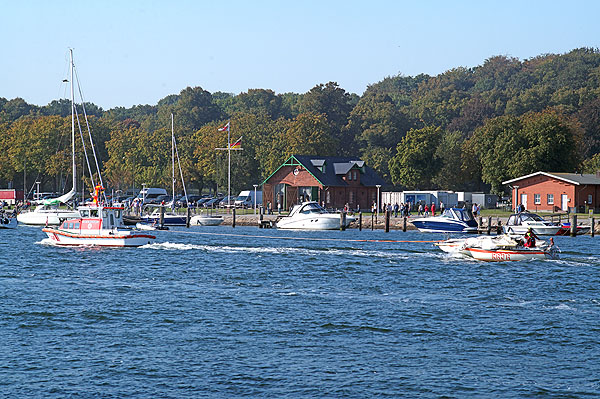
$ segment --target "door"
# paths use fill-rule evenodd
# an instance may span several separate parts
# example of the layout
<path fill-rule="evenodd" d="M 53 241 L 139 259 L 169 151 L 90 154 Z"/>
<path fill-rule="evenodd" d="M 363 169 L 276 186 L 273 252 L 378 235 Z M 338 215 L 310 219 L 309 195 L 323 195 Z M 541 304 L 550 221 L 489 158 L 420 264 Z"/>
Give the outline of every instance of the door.
<path fill-rule="evenodd" d="M 561 194 L 561 207 L 562 211 L 568 212 L 568 198 L 567 194 Z"/>
<path fill-rule="evenodd" d="M 521 199 L 520 203 L 523 205 L 525 210 L 527 210 L 527 194 L 521 194 Z"/>

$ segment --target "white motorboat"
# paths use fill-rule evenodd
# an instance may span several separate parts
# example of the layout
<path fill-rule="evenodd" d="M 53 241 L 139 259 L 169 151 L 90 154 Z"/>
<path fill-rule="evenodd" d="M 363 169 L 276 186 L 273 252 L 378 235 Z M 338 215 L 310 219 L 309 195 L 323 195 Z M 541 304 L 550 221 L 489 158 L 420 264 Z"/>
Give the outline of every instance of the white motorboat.
<path fill-rule="evenodd" d="M 503 228 L 504 233 L 517 234 L 525 234 L 530 227 L 536 235 L 556 235 L 561 229 L 562 227 L 544 219 L 537 214 L 526 212 L 521 212 L 510 216 L 506 224 Z"/>
<path fill-rule="evenodd" d="M 58 226 L 64 219 L 75 218 L 79 216 L 79 212 L 74 209 L 62 209 L 55 205 L 50 205 L 40 204 L 33 210 L 22 212 L 17 215 L 17 219 L 19 223 L 30 225 L 45 226 L 51 225 Z"/>
<path fill-rule="evenodd" d="M 527 247 L 523 245 L 522 237 L 518 236 L 505 235 L 495 236 L 480 236 L 461 239 L 451 239 L 440 242 L 434 244 L 443 251 L 454 255 L 471 257 L 477 260 L 486 261 L 514 261 L 538 259 L 558 259 L 559 249 L 555 246 L 552 237 L 549 243 L 537 239 L 535 247 Z"/>
<path fill-rule="evenodd" d="M 342 215 L 339 213 L 333 213 L 329 212 L 314 201 L 308 201 L 293 207 L 289 215 L 280 219 L 276 224 L 276 227 L 282 229 L 296 229 L 319 230 L 334 230 L 340 228 Z M 356 218 L 345 214 L 345 228 Z"/>
<path fill-rule="evenodd" d="M 214 215 L 196 215 L 190 218 L 190 226 L 217 226 L 221 224 L 224 220 L 222 216 Z"/>
<path fill-rule="evenodd" d="M 472 215 L 468 210 L 460 208 L 447 208 L 440 216 L 417 218 L 409 221 L 420 231 L 425 232 L 463 233 L 477 233 L 478 226 Z"/>
<path fill-rule="evenodd" d="M 123 208 L 117 207 L 105 207 L 101 205 L 90 205 L 79 207 L 80 217 L 66 220 L 58 227 L 47 227 L 42 229 L 54 245 L 63 246 L 95 246 L 118 247 L 137 247 L 151 243 L 157 237 L 143 233 L 139 233 L 125 227 L 123 223 Z"/>
<path fill-rule="evenodd" d="M 0 229 L 13 229 L 17 227 L 18 223 L 17 218 L 16 218 L 14 213 L 4 212 L 6 211 L 0 211 Z"/>

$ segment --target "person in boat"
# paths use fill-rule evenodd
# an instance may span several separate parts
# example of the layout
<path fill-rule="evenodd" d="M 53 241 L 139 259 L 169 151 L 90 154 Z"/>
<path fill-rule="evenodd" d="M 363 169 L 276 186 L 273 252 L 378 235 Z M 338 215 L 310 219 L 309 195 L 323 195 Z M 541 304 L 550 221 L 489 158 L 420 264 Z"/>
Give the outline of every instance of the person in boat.
<path fill-rule="evenodd" d="M 536 246 L 536 239 L 539 239 L 535 233 L 533 231 L 531 227 L 530 227 L 526 233 L 524 239 L 525 239 L 524 246 L 530 248 L 532 248 Z"/>

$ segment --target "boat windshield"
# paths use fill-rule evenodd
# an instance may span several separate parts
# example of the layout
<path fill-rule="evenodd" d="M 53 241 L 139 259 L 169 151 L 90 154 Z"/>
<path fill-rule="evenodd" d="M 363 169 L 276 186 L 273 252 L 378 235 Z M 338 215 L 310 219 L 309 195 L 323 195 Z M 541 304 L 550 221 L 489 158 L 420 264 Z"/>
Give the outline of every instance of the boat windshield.
<path fill-rule="evenodd" d="M 464 209 L 456 208 L 452 208 L 448 209 L 445 209 L 442 215 L 442 217 L 444 217 L 456 220 L 465 221 L 473 220 L 472 214 L 468 210 Z"/>
<path fill-rule="evenodd" d="M 316 203 L 310 203 L 305 205 L 304 205 L 300 212 L 300 213 L 305 214 L 310 214 L 312 213 L 317 214 L 328 213 L 326 210 Z"/>
<path fill-rule="evenodd" d="M 522 214 L 521 217 L 522 221 L 534 221 L 543 222 L 544 220 L 543 218 L 536 214 Z"/>

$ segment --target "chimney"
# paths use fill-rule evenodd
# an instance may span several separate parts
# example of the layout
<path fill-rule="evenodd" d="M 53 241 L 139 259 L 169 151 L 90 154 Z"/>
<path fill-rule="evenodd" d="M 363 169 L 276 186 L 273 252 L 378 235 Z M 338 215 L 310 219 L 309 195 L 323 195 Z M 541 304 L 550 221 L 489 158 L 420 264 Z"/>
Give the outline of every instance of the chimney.
<path fill-rule="evenodd" d="M 597 170 L 596 173 L 596 177 L 599 178 L 600 178 L 600 170 Z"/>

